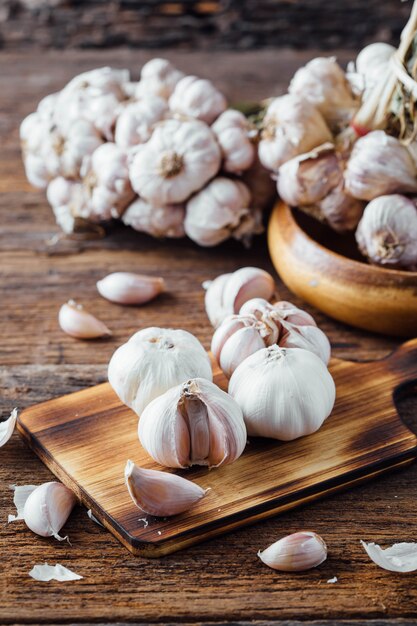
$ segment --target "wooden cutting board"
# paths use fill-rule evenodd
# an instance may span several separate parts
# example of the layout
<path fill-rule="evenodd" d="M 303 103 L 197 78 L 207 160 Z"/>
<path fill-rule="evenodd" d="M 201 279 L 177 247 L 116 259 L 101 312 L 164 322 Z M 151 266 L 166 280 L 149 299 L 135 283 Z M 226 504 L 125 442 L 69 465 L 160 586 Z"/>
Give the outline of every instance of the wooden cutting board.
<path fill-rule="evenodd" d="M 413 339 L 384 360 L 367 363 L 357 363 L 333 359 L 329 367 L 337 386 L 337 400 L 332 414 L 317 433 L 291 442 L 282 443 L 270 440 L 251 439 L 243 456 L 231 465 L 217 469 L 193 468 L 179 473 L 211 489 L 195 508 L 181 515 L 162 519 L 142 514 L 133 504 L 124 485 L 124 466 L 129 458 L 142 467 L 161 469 L 140 446 L 137 437 L 137 416 L 120 402 L 108 384 L 103 384 L 31 407 L 23 411 L 18 420 L 18 429 L 29 445 L 58 478 L 75 492 L 80 501 L 134 554 L 149 557 L 165 555 L 233 529 L 332 493 L 411 462 L 417 454 L 417 437 L 401 422 L 394 404 L 396 395 L 410 383 L 417 380 L 417 339 Z M 216 367 L 214 380 L 225 389 L 228 382 Z"/>

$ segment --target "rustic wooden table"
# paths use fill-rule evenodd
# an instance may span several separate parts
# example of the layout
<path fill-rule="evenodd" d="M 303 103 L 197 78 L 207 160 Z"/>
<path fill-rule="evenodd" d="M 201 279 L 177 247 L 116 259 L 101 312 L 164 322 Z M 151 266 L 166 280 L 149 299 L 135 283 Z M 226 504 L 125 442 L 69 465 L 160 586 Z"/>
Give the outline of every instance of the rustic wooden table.
<path fill-rule="evenodd" d="M 84 509 L 76 509 L 66 527 L 73 545 L 35 537 L 22 523 L 6 524 L 7 514 L 13 510 L 11 484 L 40 483 L 53 477 L 16 433 L 0 454 L 0 544 L 1 550 L 0 623 L 193 623 L 297 622 L 352 620 L 352 624 L 377 619 L 377 624 L 398 623 L 417 615 L 417 590 L 414 576 L 389 573 L 371 563 L 359 543 L 361 539 L 387 544 L 416 538 L 415 506 L 417 465 L 361 487 L 159 560 L 133 558 L 110 534 L 89 520 Z M 60 88 L 74 73 L 105 64 L 130 68 L 136 77 L 148 53 L 124 50 L 116 52 L 55 52 L 20 55 L 2 54 L 0 105 L 0 270 L 1 282 L 0 311 L 0 410 L 4 417 L 14 406 L 23 407 L 106 380 L 106 365 L 114 349 L 140 327 L 154 325 L 182 327 L 196 334 L 208 348 L 211 330 L 204 312 L 201 281 L 250 263 L 271 270 L 264 238 L 259 238 L 250 252 L 231 242 L 212 250 L 199 249 L 188 241 L 162 243 L 119 227 L 106 240 L 84 243 L 52 240 L 58 231 L 43 194 L 32 189 L 26 181 L 19 156 L 18 124 L 43 96 Z M 295 69 L 314 53 L 264 51 L 251 53 L 177 53 L 167 55 L 188 71 L 214 78 L 233 100 L 254 100 L 282 92 Z M 255 553 L 282 535 L 301 529 L 318 531 L 328 541 L 329 559 L 318 569 L 296 575 L 276 573 L 262 565 Z M 144 308 L 123 308 L 102 300 L 94 288 L 97 279 L 114 270 L 138 271 L 165 276 L 170 292 Z M 378 359 L 394 348 L 399 342 L 348 328 L 312 311 L 331 339 L 335 356 L 357 359 Z M 57 325 L 57 311 L 68 298 L 78 298 L 109 325 L 114 334 L 110 341 L 78 342 L 64 335 Z M 27 575 L 34 563 L 63 563 L 85 577 L 76 583 L 37 583 Z M 416 399 L 407 398 L 398 407 L 404 420 L 417 430 Z M 281 286 L 282 297 L 302 303 Z M 337 584 L 326 584 L 335 575 Z M 349 56 L 340 52 L 339 59 L 346 60 Z"/>

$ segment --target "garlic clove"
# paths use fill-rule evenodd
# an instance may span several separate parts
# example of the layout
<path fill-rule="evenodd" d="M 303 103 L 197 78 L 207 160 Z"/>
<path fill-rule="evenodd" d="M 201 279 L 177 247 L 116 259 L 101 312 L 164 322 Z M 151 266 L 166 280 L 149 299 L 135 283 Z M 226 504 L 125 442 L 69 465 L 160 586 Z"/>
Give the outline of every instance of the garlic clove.
<path fill-rule="evenodd" d="M 106 325 L 84 309 L 82 305 L 78 304 L 73 300 L 70 300 L 62 306 L 59 312 L 59 324 L 62 330 L 72 337 L 80 339 L 89 339 L 112 335 Z"/>
<path fill-rule="evenodd" d="M 113 302 L 121 304 L 143 304 L 153 299 L 161 293 L 166 290 L 165 282 L 163 278 L 148 276 L 127 272 L 116 272 L 108 275 L 97 283 L 97 288 L 100 294 L 105 298 Z"/>
<path fill-rule="evenodd" d="M 72 491 L 62 484 L 57 482 L 49 482 L 41 485 L 34 490 L 28 497 L 24 506 L 23 516 L 26 524 L 32 531 L 41 536 L 48 537 L 52 536 L 61 541 L 68 537 L 61 537 L 58 533 L 64 525 L 77 501 L 75 496 Z"/>
<path fill-rule="evenodd" d="M 14 408 L 11 413 L 8 419 L 0 423 L 0 447 L 4 446 L 8 442 L 12 435 L 14 431 L 17 419 L 18 413 L 17 408 Z"/>
<path fill-rule="evenodd" d="M 225 308 L 233 313 L 238 313 L 244 303 L 253 298 L 261 298 L 268 300 L 273 296 L 275 289 L 275 283 L 273 277 L 267 272 L 259 268 L 253 267 L 245 267 L 238 270 L 230 277 L 223 295 L 223 301 Z"/>
<path fill-rule="evenodd" d="M 217 327 L 213 335 L 211 343 L 211 352 L 219 363 L 220 355 L 224 345 L 231 336 L 240 329 L 245 328 L 245 321 L 241 318 L 244 316 L 231 315 L 224 319 L 222 323 Z"/>
<path fill-rule="evenodd" d="M 291 324 L 302 326 L 309 325 L 313 326 L 317 326 L 317 325 L 313 317 L 307 312 L 297 307 L 293 304 L 289 302 L 285 301 L 278 301 L 273 304 L 273 309 L 279 312 L 283 319 Z"/>
<path fill-rule="evenodd" d="M 265 348 L 265 344 L 258 330 L 252 327 L 247 327 L 236 331 L 225 343 L 221 351 L 219 362 L 221 368 L 225 375 L 229 378 L 241 362 L 249 356 L 258 350 Z"/>
<path fill-rule="evenodd" d="M 261 320 L 264 314 L 266 314 L 274 310 L 274 305 L 269 302 L 263 298 L 257 297 L 249 300 L 242 305 L 239 311 L 239 315 L 255 315 L 256 319 Z"/>
<path fill-rule="evenodd" d="M 262 562 L 273 569 L 286 572 L 294 572 L 307 570 L 316 567 L 325 561 L 327 557 L 327 547 L 323 539 L 317 533 L 304 531 L 295 533 L 284 537 L 271 545 L 263 551 L 259 551 L 258 555 Z"/>
<path fill-rule="evenodd" d="M 382 549 L 379 545 L 372 542 L 368 543 L 361 541 L 363 547 L 372 561 L 380 567 L 388 571 L 405 573 L 412 572 L 417 570 L 417 543 L 413 542 L 405 542 L 397 543 L 386 549 Z"/>
<path fill-rule="evenodd" d="M 307 325 L 297 326 L 283 321 L 282 325 L 284 329 L 284 333 L 279 342 L 279 346 L 285 348 L 302 348 L 310 351 L 321 359 L 327 366 L 330 360 L 331 350 L 330 343 L 326 335 L 317 326 Z"/>
<path fill-rule="evenodd" d="M 212 325 L 216 328 L 229 313 L 226 312 L 223 306 L 223 291 L 232 273 L 226 273 L 228 274 L 223 274 L 210 281 L 206 281 L 202 287 L 206 289 L 205 298 L 205 307 L 207 315 Z"/>
<path fill-rule="evenodd" d="M 207 491 L 192 482 L 174 474 L 160 471 L 140 468 L 128 459 L 125 469 L 125 479 L 129 494 L 135 505 L 145 513 L 160 517 L 176 515 L 188 510 L 206 495 Z"/>

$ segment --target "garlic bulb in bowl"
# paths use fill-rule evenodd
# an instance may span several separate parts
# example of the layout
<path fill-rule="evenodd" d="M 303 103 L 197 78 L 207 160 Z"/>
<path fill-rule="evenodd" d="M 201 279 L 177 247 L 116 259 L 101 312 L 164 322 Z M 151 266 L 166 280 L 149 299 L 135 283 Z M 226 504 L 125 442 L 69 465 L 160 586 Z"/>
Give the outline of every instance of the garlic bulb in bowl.
<path fill-rule="evenodd" d="M 139 415 L 149 403 L 149 402 L 172 387 L 192 378 L 199 377 L 212 381 L 212 371 L 209 357 L 198 339 L 185 330 L 152 327 L 138 331 L 124 344 L 117 349 L 111 358 L 108 369 L 108 380 L 122 402 L 131 408 Z"/>
<path fill-rule="evenodd" d="M 281 348 L 275 345 L 256 352 L 243 361 L 237 368 L 230 379 L 229 392 L 241 408 L 249 435 L 275 438 L 286 441 L 310 434 L 319 429 L 332 410 L 336 394 L 334 381 L 323 361 L 309 351 L 303 349 Z"/>

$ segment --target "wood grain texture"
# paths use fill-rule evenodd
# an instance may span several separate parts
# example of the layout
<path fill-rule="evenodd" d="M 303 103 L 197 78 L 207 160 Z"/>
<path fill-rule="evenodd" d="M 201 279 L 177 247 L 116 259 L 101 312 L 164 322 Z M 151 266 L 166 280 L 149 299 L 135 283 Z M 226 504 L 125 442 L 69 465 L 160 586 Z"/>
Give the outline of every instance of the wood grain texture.
<path fill-rule="evenodd" d="M 0 544 L 1 550 L 0 621 L 5 624 L 86 623 L 225 623 L 298 624 L 369 624 L 383 626 L 414 623 L 417 612 L 417 590 L 414 575 L 401 576 L 378 569 L 366 556 L 358 540 L 375 541 L 386 547 L 397 541 L 415 541 L 417 530 L 415 511 L 417 464 L 346 492 L 294 510 L 161 559 L 139 559 L 130 554 L 111 534 L 87 519 L 85 507 L 76 508 L 65 527 L 73 546 L 34 536 L 22 523 L 6 524 L 7 515 L 13 508 L 10 484 L 42 483 L 54 477 L 16 433 L 0 453 Z M 270 51 L 240 54 L 143 52 L 122 50 L 106 52 L 60 52 L 24 55 L 1 54 L 0 73 L 0 215 L 0 412 L 5 418 L 13 406 L 25 407 L 105 381 L 107 361 L 114 349 L 140 327 L 158 324 L 189 329 L 209 347 L 211 330 L 204 314 L 201 281 L 249 263 L 273 271 L 262 236 L 249 252 L 230 242 L 214 250 L 203 250 L 186 241 L 175 243 L 157 242 L 121 227 L 103 241 L 83 243 L 62 241 L 50 246 L 51 238 L 58 233 L 43 193 L 34 191 L 25 180 L 18 145 L 18 125 L 23 116 L 33 110 L 41 97 L 61 87 L 74 73 L 104 65 L 129 67 L 136 76 L 142 63 L 152 55 L 167 55 L 189 72 L 197 71 L 217 81 L 232 98 L 254 100 L 283 91 L 296 68 L 321 52 L 312 50 L 308 54 Z M 324 537 L 329 547 L 329 559 L 317 569 L 301 574 L 279 574 L 262 565 L 255 553 L 286 534 L 304 529 L 316 531 Z M 125 309 L 102 300 L 93 288 L 96 280 L 115 270 L 138 271 L 164 275 L 170 292 L 149 306 Z M 293 296 L 279 280 L 280 294 L 310 311 L 331 339 L 333 353 L 337 358 L 379 359 L 395 348 L 400 342 L 337 323 Z M 70 297 L 76 297 L 113 328 L 114 336 L 106 341 L 78 342 L 62 334 L 56 321 L 59 306 Z M 27 576 L 34 563 L 63 563 L 85 577 L 73 583 L 37 583 Z M 400 416 L 417 433 L 417 399 L 415 394 L 398 399 Z M 325 582 L 337 574 L 339 583 L 332 585 Z M 352 55 L 334 51 L 343 61 Z"/>
<path fill-rule="evenodd" d="M 108 383 L 27 408 L 18 419 L 19 432 L 52 472 L 73 490 L 81 502 L 135 555 L 150 557 L 166 555 L 249 523 L 289 509 L 393 468 L 413 461 L 417 453 L 417 437 L 401 422 L 392 399 L 403 386 L 417 381 L 417 339 L 403 345 L 389 357 L 378 362 L 360 364 L 336 359 L 331 360 L 330 369 L 336 385 L 337 399 L 331 415 L 320 430 L 308 437 L 285 443 L 256 438 L 250 440 L 245 452 L 235 463 L 213 470 L 195 467 L 178 473 L 194 481 L 209 492 L 194 508 L 180 515 L 162 519 L 141 513 L 132 502 L 124 483 L 124 468 L 128 459 L 132 459 L 139 467 L 161 470 L 161 466 L 152 460 L 137 439 L 137 415 L 121 403 Z M 228 382 L 218 366 L 214 365 L 214 382 L 226 391 Z M 110 427 L 117 423 L 117 432 Z"/>

